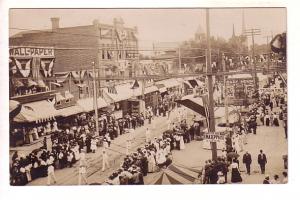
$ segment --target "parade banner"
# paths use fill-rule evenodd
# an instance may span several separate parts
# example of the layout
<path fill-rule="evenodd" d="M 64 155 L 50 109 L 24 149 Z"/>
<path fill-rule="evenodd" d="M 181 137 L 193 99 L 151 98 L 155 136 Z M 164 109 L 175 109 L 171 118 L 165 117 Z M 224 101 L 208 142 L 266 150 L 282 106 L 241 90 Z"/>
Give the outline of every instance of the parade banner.
<path fill-rule="evenodd" d="M 48 47 L 14 47 L 10 47 L 9 49 L 9 53 L 10 57 L 54 57 L 54 48 Z"/>

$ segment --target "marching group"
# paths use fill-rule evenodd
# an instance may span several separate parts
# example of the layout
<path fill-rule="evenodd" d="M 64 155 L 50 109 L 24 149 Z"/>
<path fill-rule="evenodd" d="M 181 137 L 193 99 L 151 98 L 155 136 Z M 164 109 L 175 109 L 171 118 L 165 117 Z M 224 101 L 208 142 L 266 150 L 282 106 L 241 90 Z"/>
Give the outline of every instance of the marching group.
<path fill-rule="evenodd" d="M 168 130 L 164 132 L 161 137 L 155 137 L 151 142 L 149 134 L 151 134 L 148 128 L 146 130 L 146 144 L 142 147 L 138 148 L 137 151 L 129 154 L 125 157 L 119 169 L 117 170 L 109 176 L 105 183 L 113 185 L 127 185 L 144 184 L 143 177 L 150 173 L 156 172 L 168 166 L 172 163 L 172 150 L 181 150 L 185 149 L 185 144 L 195 139 L 195 136 L 200 129 L 199 125 L 196 121 L 190 128 L 187 124 L 185 119 L 168 125 Z"/>

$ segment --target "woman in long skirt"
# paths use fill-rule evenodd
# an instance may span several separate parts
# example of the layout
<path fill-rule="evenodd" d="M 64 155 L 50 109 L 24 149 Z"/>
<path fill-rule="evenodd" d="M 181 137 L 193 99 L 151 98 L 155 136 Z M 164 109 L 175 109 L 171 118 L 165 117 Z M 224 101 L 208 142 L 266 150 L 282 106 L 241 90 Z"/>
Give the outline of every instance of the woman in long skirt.
<path fill-rule="evenodd" d="M 181 133 L 180 138 L 180 150 L 186 149 L 185 148 L 183 136 Z"/>
<path fill-rule="evenodd" d="M 240 174 L 240 172 L 238 166 L 238 162 L 237 164 L 234 160 L 233 163 L 230 165 L 231 171 L 232 169 L 231 174 L 231 182 L 233 183 L 237 183 L 242 182 L 242 178 Z"/>
<path fill-rule="evenodd" d="M 148 172 L 154 172 L 156 167 L 155 154 L 155 152 L 153 151 L 149 152 L 148 153 Z"/>

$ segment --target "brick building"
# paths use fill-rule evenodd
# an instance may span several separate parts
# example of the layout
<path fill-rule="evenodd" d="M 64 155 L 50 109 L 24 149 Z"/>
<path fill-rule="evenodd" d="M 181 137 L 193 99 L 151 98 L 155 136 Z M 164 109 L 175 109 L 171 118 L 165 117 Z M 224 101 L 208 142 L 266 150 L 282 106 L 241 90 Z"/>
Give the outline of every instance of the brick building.
<path fill-rule="evenodd" d="M 138 56 L 138 40 L 136 36 L 137 32 L 137 27 L 131 28 L 124 27 L 124 23 L 122 19 L 115 18 L 112 25 L 103 24 L 96 20 L 93 21 L 92 25 L 69 27 L 59 27 L 59 18 L 51 18 L 52 25 L 52 29 L 44 30 L 35 30 L 23 31 L 10 37 L 9 42 L 10 46 L 50 46 L 55 48 L 55 69 L 54 73 L 78 70 L 91 69 L 92 67 L 92 62 L 95 62 L 96 68 L 103 74 L 111 75 L 112 73 L 117 74 L 132 75 L 132 63 Z"/>

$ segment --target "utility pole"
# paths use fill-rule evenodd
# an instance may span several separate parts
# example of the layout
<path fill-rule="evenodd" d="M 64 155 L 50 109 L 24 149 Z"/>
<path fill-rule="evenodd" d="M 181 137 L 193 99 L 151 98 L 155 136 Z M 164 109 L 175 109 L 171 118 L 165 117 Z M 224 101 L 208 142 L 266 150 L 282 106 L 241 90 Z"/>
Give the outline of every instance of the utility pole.
<path fill-rule="evenodd" d="M 181 50 L 179 45 L 178 52 L 179 66 L 179 73 L 181 73 Z"/>
<path fill-rule="evenodd" d="M 255 93 L 259 92 L 258 91 L 257 78 L 256 67 L 255 52 L 254 43 L 255 45 L 254 41 L 254 37 L 255 35 L 259 35 L 261 34 L 261 30 L 259 29 L 252 29 L 254 28 L 245 30 L 245 36 L 251 36 L 252 38 L 252 50 L 253 66 L 253 72 L 254 70 L 253 74 L 254 82 Z"/>
<path fill-rule="evenodd" d="M 207 69 L 208 89 L 209 94 L 208 98 L 209 118 L 209 123 L 208 132 L 214 133 L 215 132 L 215 128 L 214 109 L 213 88 L 212 74 L 211 61 L 211 53 L 210 34 L 210 25 L 209 14 L 209 10 L 207 7 L 206 12 L 206 25 L 207 45 Z M 215 160 L 217 159 L 217 146 L 216 142 L 211 142 L 212 155 L 212 159 Z"/>
<path fill-rule="evenodd" d="M 96 134 L 99 135 L 99 125 L 98 110 L 97 95 L 97 90 L 96 85 L 97 87 L 96 81 L 96 77 L 95 62 L 92 62 L 93 72 L 93 100 L 94 104 L 95 116 Z"/>
<path fill-rule="evenodd" d="M 225 113 L 226 127 L 229 127 L 229 119 L 228 115 L 229 117 L 228 106 L 227 90 L 227 78 L 225 72 L 223 76 L 224 84 L 224 99 Z M 223 71 L 226 72 L 226 67 L 224 57 L 222 53 L 222 60 L 221 64 L 222 62 Z"/>
<path fill-rule="evenodd" d="M 267 68 L 269 72 L 270 64 L 271 54 L 269 42 L 269 38 L 273 36 L 270 35 L 265 36 L 263 37 L 266 38 L 266 44 L 268 49 L 267 50 L 267 56 L 268 54 L 267 59 L 268 59 L 267 62 L 268 63 Z"/>

